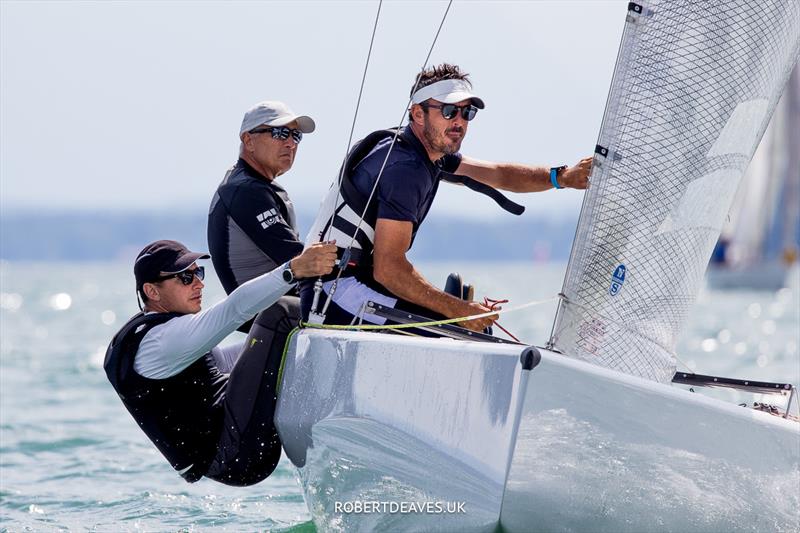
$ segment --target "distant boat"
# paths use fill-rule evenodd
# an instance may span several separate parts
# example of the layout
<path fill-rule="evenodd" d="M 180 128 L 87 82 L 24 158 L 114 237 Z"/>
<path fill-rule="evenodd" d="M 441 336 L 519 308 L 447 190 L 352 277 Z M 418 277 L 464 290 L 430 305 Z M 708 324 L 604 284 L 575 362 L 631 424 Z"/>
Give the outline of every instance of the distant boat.
<path fill-rule="evenodd" d="M 749 167 L 732 208 L 730 221 L 723 230 L 713 254 L 706 277 L 708 286 L 713 289 L 742 289 L 774 291 L 786 285 L 789 273 L 798 266 L 798 252 L 800 248 L 800 67 L 795 66 L 788 85 Z"/>
<path fill-rule="evenodd" d="M 707 264 L 739 184 L 800 53 L 800 3 L 781 0 L 741 3 L 650 0 L 628 3 L 625 26 L 595 156 L 551 337 L 546 348 L 520 345 L 447 325 L 422 325 L 445 338 L 418 338 L 361 331 L 303 328 L 290 338 L 283 363 L 275 422 L 286 454 L 296 467 L 311 516 L 319 531 L 601 532 L 800 531 L 800 424 L 779 407 L 762 405 L 755 409 L 713 399 L 681 387 L 724 386 L 760 393 L 782 393 L 791 407 L 795 393 L 793 385 L 676 373 L 675 345 L 703 282 Z M 373 304 L 369 312 L 397 322 L 420 324 L 424 319 Z"/>

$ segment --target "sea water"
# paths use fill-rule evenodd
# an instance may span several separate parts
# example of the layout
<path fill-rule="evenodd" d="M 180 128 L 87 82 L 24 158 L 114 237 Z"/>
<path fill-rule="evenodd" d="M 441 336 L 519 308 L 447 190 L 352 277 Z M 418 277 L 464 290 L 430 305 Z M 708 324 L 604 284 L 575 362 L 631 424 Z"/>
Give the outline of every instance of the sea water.
<path fill-rule="evenodd" d="M 105 349 L 113 333 L 137 310 L 130 264 L 16 263 L 0 262 L 0 528 L 4 531 L 199 531 L 314 530 L 291 464 L 284 457 L 272 476 L 258 485 L 245 488 L 228 487 L 205 479 L 188 485 L 172 469 L 133 422 L 106 379 L 102 366 Z M 800 384 L 800 287 L 796 271 L 788 288 L 775 293 L 702 291 L 678 346 L 681 368 L 701 373 Z M 510 300 L 506 308 L 537 300 L 539 305 L 501 316 L 500 323 L 524 342 L 542 345 L 548 337 L 564 271 L 564 264 L 471 263 L 455 265 L 423 264 L 420 269 L 431 281 L 442 284 L 448 272 L 457 268 L 469 283 L 476 285 L 476 296 Z M 206 307 L 225 295 L 212 270 L 207 277 L 204 303 Z M 718 394 L 731 401 L 754 401 L 723 390 Z M 225 343 L 240 341 L 245 336 L 235 333 Z M 765 396 L 766 401 L 780 403 L 786 400 Z"/>

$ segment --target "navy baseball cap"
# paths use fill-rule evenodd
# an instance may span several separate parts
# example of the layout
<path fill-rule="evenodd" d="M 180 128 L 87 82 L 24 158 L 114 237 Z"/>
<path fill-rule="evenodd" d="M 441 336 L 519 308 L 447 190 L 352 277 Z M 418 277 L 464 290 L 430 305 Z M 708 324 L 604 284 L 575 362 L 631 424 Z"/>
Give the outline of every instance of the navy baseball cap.
<path fill-rule="evenodd" d="M 181 272 L 187 269 L 198 259 L 209 259 L 211 255 L 204 253 L 192 252 L 181 243 L 173 240 L 159 240 L 148 245 L 138 254 L 134 266 L 137 292 L 141 290 L 144 283 L 157 281 L 162 277 Z"/>

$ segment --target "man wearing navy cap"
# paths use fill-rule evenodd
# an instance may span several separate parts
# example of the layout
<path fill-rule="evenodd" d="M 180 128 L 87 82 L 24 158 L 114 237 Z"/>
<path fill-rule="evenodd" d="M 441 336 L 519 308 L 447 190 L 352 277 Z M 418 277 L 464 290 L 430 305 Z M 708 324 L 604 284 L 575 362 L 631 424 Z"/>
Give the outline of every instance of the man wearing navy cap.
<path fill-rule="evenodd" d="M 523 208 L 504 197 L 496 188 L 514 192 L 535 192 L 564 187 L 583 189 L 587 187 L 592 158 L 584 158 L 576 166 L 550 168 L 488 162 L 462 156 L 459 151 L 470 122 L 484 106 L 484 101 L 474 94 L 468 77 L 457 65 L 443 64 L 419 72 L 412 88 L 408 127 L 375 132 L 356 144 L 345 160 L 341 174 L 341 187 L 334 183 L 307 238 L 307 244 L 336 238 L 341 254 L 348 260 L 348 266 L 334 286 L 333 275 L 323 279 L 322 294 L 318 294 L 312 279 L 301 283 L 302 314 L 318 321 L 325 301 L 330 299 L 324 321 L 333 324 L 350 323 L 354 316 L 362 316 L 366 322 L 384 324 L 386 319 L 363 312 L 367 301 L 435 318 L 472 316 L 490 311 L 482 305 L 453 296 L 434 287 L 415 268 L 405 256 L 437 193 L 440 180 L 455 182 L 488 195 L 509 211 L 519 215 Z M 491 325 L 492 317 L 463 322 L 464 327 L 479 331 Z M 353 241 L 351 250 L 343 251 Z"/>
<path fill-rule="evenodd" d="M 217 344 L 255 314 L 270 307 L 293 286 L 296 278 L 309 277 L 330 273 L 336 258 L 335 245 L 315 244 L 277 268 L 245 283 L 216 305 L 201 312 L 204 268 L 195 261 L 210 258 L 208 254 L 190 251 L 178 241 L 162 240 L 147 245 L 137 257 L 134 267 L 137 295 L 144 309 L 128 321 L 113 338 L 106 353 L 104 368 L 109 379 L 129 412 L 154 444 L 183 478 L 192 483 L 204 476 L 229 485 L 251 485 L 264 479 L 273 471 L 280 457 L 281 445 L 273 421 L 276 398 L 277 375 L 281 359 L 263 347 L 262 339 L 272 334 L 256 322 L 244 344 L 221 348 Z"/>

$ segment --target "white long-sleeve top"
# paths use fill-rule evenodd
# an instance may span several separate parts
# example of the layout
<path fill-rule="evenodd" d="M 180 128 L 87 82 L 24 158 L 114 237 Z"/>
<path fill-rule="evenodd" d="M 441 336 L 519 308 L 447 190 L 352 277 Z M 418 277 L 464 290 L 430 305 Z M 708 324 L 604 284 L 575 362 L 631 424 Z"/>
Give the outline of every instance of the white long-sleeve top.
<path fill-rule="evenodd" d="M 163 379 L 176 375 L 210 351 L 221 366 L 232 366 L 238 353 L 234 347 L 218 348 L 217 344 L 242 324 L 261 311 L 272 305 L 292 287 L 283 280 L 282 273 L 287 263 L 241 285 L 224 299 L 211 307 L 198 313 L 179 316 L 152 328 L 145 335 L 140 344 L 134 360 L 134 371 L 147 378 Z M 219 368 L 224 372 L 231 368 Z"/>

